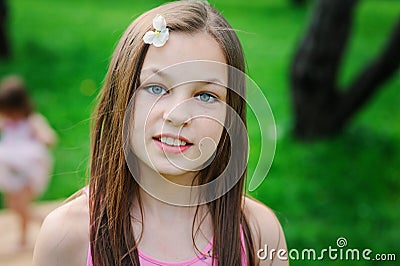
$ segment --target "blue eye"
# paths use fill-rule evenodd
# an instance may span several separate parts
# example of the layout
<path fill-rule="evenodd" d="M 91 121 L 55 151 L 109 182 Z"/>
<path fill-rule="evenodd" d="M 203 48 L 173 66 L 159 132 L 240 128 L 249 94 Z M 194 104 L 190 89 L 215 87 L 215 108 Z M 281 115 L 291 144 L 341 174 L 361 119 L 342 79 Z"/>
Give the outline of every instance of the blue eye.
<path fill-rule="evenodd" d="M 161 86 L 159 85 L 148 85 L 150 86 L 146 86 L 145 89 L 150 93 L 157 95 L 163 95 L 167 93 L 167 90 Z"/>
<path fill-rule="evenodd" d="M 217 97 L 212 94 L 203 92 L 201 93 L 200 93 L 195 97 L 198 99 L 203 102 L 212 103 L 217 101 Z"/>

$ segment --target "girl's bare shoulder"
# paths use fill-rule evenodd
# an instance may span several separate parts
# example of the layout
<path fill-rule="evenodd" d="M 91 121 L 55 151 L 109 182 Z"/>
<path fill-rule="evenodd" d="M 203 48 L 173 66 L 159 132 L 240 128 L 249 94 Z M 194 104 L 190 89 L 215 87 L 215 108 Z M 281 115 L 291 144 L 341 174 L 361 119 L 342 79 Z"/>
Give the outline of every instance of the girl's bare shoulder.
<path fill-rule="evenodd" d="M 40 230 L 36 243 L 33 258 L 33 265 L 84 265 L 87 256 L 89 241 L 89 226 L 88 201 L 86 195 L 81 195 L 56 209 L 49 214 L 45 219 Z"/>
<path fill-rule="evenodd" d="M 254 241 L 256 252 L 261 249 L 263 249 L 267 246 L 269 250 L 273 249 L 276 251 L 274 258 L 278 250 L 282 249 L 287 251 L 286 240 L 280 223 L 274 212 L 268 207 L 262 203 L 254 199 L 245 196 L 243 210 L 246 217 L 249 223 L 252 234 Z M 272 262 L 272 265 L 288 265 L 286 261 L 279 261 L 277 257 L 272 260 L 262 261 L 261 260 L 259 265 L 270 265 Z"/>

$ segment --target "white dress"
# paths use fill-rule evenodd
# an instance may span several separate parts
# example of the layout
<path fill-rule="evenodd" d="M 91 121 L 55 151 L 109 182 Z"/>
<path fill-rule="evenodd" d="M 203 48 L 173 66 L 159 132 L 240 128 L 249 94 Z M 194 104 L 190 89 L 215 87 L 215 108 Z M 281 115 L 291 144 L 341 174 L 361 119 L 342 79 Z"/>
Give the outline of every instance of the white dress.
<path fill-rule="evenodd" d="M 52 165 L 52 159 L 47 145 L 52 141 L 54 142 L 55 134 L 42 116 L 37 113 L 25 119 L 15 121 L 4 119 L 1 124 L 0 153 L 0 190 L 8 193 L 17 192 L 28 185 L 36 195 L 42 193 L 47 185 Z"/>

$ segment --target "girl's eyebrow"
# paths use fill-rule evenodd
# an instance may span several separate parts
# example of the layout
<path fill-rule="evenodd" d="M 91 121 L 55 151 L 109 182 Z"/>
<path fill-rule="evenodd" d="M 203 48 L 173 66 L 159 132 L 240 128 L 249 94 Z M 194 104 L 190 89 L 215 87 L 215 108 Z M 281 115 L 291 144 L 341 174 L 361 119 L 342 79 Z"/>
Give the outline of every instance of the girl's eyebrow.
<path fill-rule="evenodd" d="M 144 73 L 149 72 L 149 74 L 161 74 L 160 71 L 161 70 L 155 67 L 147 67 L 149 68 L 142 69 L 141 74 L 144 72 Z"/>
<path fill-rule="evenodd" d="M 141 70 L 140 81 L 142 82 L 150 78 L 155 77 L 159 77 L 163 79 L 165 79 L 169 81 L 174 81 L 174 77 L 175 79 L 179 84 L 183 84 L 193 82 L 199 82 L 209 84 L 216 84 L 225 87 L 227 86 L 227 82 L 223 82 L 220 78 L 216 77 L 213 77 L 201 79 L 185 80 L 183 73 L 172 73 L 177 75 L 170 75 L 170 73 L 166 71 L 160 70 L 159 68 L 155 67 L 149 67 Z"/>
<path fill-rule="evenodd" d="M 167 73 L 160 71 L 158 68 L 154 67 L 148 67 L 150 68 L 142 69 L 140 76 L 140 78 L 141 82 L 142 82 L 147 79 L 154 76 L 160 76 L 161 78 L 165 78 L 167 75 Z"/>
<path fill-rule="evenodd" d="M 227 86 L 226 82 L 222 82 L 220 79 L 216 78 L 210 78 L 210 79 L 198 81 L 198 82 L 202 82 L 207 84 L 208 86 L 208 84 L 215 85 L 213 84 L 219 85 L 225 87 Z"/>

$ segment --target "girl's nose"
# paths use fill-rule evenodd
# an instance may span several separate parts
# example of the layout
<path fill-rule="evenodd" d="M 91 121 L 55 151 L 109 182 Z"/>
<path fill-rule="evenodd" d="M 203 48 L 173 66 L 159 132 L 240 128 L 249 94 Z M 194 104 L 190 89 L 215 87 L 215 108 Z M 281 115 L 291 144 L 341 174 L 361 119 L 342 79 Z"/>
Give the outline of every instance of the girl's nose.
<path fill-rule="evenodd" d="M 192 119 L 190 110 L 191 106 L 190 99 L 183 99 L 169 103 L 170 108 L 166 108 L 163 114 L 163 118 L 164 122 L 174 126 L 177 127 L 186 126 L 190 124 Z"/>

